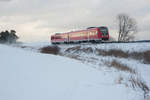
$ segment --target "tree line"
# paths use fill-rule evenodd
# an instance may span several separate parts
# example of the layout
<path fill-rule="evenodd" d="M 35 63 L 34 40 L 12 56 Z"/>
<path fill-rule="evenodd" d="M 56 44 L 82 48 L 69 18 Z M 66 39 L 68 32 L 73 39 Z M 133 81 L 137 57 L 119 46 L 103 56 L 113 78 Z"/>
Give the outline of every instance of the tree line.
<path fill-rule="evenodd" d="M 16 35 L 16 31 L 15 30 L 11 30 L 9 31 L 8 30 L 0 32 L 0 43 L 15 43 L 17 40 L 18 39 L 20 38 Z"/>

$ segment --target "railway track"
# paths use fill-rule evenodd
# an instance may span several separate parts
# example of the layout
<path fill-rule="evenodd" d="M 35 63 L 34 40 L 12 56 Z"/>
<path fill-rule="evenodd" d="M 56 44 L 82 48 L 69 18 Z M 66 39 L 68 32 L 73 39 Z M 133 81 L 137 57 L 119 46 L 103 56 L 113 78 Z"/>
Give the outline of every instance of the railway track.
<path fill-rule="evenodd" d="M 71 44 L 72 46 L 72 44 L 76 45 L 77 44 L 83 44 L 84 45 L 89 44 L 87 45 L 92 44 L 114 44 L 112 43 L 116 44 L 120 43 L 118 44 L 123 43 L 150 43 L 150 40 L 142 40 L 140 41 L 130 41 L 126 42 L 120 41 L 108 41 L 94 42 L 84 42 L 80 43 L 78 42 L 74 42 L 66 44 L 67 43 L 54 44 L 52 45 L 60 45 L 65 44 L 66 45 Z"/>
<path fill-rule="evenodd" d="M 146 40 L 142 41 L 130 41 L 126 42 L 120 41 L 107 41 L 109 42 L 102 41 L 102 43 L 150 43 L 150 40 Z"/>

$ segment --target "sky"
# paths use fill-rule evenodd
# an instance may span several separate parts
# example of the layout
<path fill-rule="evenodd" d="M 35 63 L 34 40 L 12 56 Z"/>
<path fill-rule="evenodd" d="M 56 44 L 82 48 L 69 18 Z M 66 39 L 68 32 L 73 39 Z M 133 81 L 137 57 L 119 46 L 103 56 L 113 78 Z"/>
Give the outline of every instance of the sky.
<path fill-rule="evenodd" d="M 117 24 L 116 16 L 121 13 L 125 13 L 136 20 L 137 22 L 138 28 L 138 32 L 136 35 L 136 39 L 139 40 L 146 39 L 150 39 L 150 0 L 0 0 L 0 31 L 13 29 L 16 30 L 17 34 L 20 38 L 20 41 L 26 41 L 24 42 L 33 41 L 49 41 L 52 34 L 62 32 L 60 33 L 71 31 L 85 29 L 88 27 L 105 26 L 109 28 L 110 35 L 115 38 L 117 38 L 118 27 Z"/>

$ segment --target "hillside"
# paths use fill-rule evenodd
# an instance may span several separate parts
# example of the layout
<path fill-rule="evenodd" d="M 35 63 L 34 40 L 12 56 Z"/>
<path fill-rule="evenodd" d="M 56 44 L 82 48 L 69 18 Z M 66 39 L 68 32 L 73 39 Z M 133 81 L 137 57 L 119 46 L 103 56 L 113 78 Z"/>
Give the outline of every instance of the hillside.
<path fill-rule="evenodd" d="M 69 47 L 65 45 L 59 46 L 61 49 L 60 54 L 56 55 L 52 55 L 39 53 L 39 48 L 43 47 L 48 45 L 47 44 L 43 44 L 24 44 L 20 46 L 10 47 L 11 46 L 0 45 L 0 56 L 1 54 L 0 61 L 0 89 L 1 87 L 0 94 L 1 92 L 0 99 L 3 100 L 52 100 L 98 100 L 144 100 L 148 100 L 149 91 L 150 83 L 149 75 L 150 71 L 149 64 L 145 64 L 141 61 L 130 58 L 120 58 L 111 56 L 104 56 L 98 55 L 98 52 L 94 51 L 100 49 L 102 45 L 92 46 L 88 45 L 84 46 L 78 46 L 70 45 Z M 115 66 L 117 62 L 121 62 L 121 66 L 123 65 L 125 69 L 121 69 L 113 66 Z M 140 51 L 150 50 L 150 45 L 146 43 L 146 46 Z M 136 50 L 134 46 L 127 46 L 129 51 L 133 49 Z M 104 46 L 104 50 L 106 46 Z"/>

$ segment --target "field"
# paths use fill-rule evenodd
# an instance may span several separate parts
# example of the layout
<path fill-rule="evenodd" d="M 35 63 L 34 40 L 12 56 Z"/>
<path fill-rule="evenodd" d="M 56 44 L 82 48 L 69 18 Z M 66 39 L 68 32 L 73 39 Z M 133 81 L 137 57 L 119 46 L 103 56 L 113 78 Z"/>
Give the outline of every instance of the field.
<path fill-rule="evenodd" d="M 98 44 L 90 45 L 92 44 L 80 45 L 63 45 L 53 46 L 48 43 L 22 43 L 24 44 L 10 45 L 12 46 L 4 45 L 0 45 L 0 65 L 0 88 L 1 88 L 0 92 L 1 94 L 0 99 L 3 100 L 51 100 L 49 99 L 56 100 L 101 100 L 99 99 L 106 100 L 149 100 L 150 90 L 150 77 L 149 79 L 150 71 L 150 43 L 136 43 L 130 44 L 126 43 L 122 44 Z"/>

